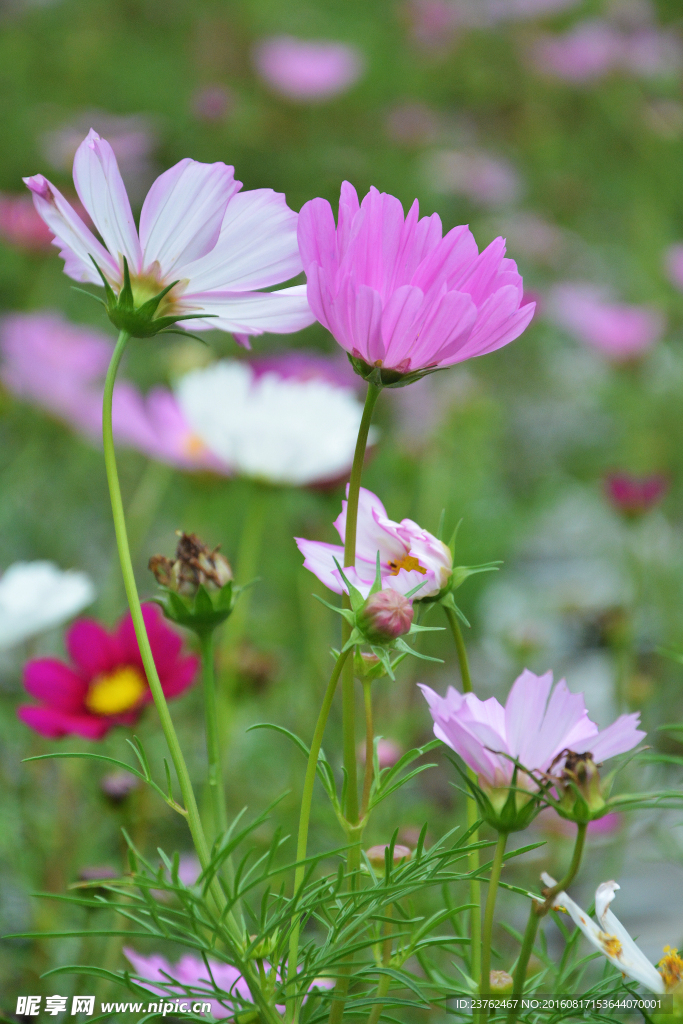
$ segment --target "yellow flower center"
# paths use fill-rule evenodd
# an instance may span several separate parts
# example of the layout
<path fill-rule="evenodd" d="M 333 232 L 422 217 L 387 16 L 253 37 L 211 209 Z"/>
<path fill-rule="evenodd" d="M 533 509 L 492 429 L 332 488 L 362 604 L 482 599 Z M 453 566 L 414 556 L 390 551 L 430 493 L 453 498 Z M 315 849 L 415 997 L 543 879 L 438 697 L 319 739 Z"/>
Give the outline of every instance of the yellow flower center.
<path fill-rule="evenodd" d="M 669 946 L 665 946 L 663 951 L 665 955 L 660 961 L 657 966 L 660 973 L 664 981 L 667 991 L 671 991 L 680 983 L 683 978 L 683 960 L 679 955 L 677 949 Z"/>
<path fill-rule="evenodd" d="M 417 571 L 425 576 L 427 569 L 419 564 L 419 560 L 409 553 L 398 559 L 390 560 L 388 563 L 390 569 L 389 575 L 396 576 L 402 568 L 408 571 Z"/>
<path fill-rule="evenodd" d="M 182 445 L 185 454 L 189 457 L 198 459 L 207 454 L 208 448 L 200 437 L 196 434 L 192 432 L 188 432 L 186 436 L 183 438 Z"/>
<path fill-rule="evenodd" d="M 601 932 L 599 936 L 604 952 L 609 956 L 618 959 L 622 952 L 622 945 L 620 941 L 616 936 Z"/>
<path fill-rule="evenodd" d="M 85 699 L 85 706 L 95 714 L 104 715 L 116 715 L 129 711 L 137 706 L 147 689 L 147 684 L 141 672 L 133 666 L 123 666 L 109 673 L 105 673 L 96 677 L 92 683 Z"/>

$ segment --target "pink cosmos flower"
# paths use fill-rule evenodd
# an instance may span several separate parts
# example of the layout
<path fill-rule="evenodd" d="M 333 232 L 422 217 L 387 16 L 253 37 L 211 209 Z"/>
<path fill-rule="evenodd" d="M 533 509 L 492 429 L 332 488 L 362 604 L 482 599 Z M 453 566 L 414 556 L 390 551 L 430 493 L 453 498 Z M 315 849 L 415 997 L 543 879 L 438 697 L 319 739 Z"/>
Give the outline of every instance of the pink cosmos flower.
<path fill-rule="evenodd" d="M 640 476 L 624 473 L 607 474 L 605 481 L 606 492 L 610 501 L 618 510 L 631 517 L 642 515 L 661 501 L 668 490 L 668 478 L 663 474 L 658 473 L 645 476 Z"/>
<path fill-rule="evenodd" d="M 342 352 L 336 357 L 331 357 L 305 350 L 289 350 L 287 351 L 250 359 L 249 363 L 257 380 L 266 374 L 275 373 L 281 378 L 303 382 L 317 380 L 341 387 L 356 388 L 359 382 Z"/>
<path fill-rule="evenodd" d="M 52 243 L 52 234 L 36 211 L 30 197 L 23 195 L 0 194 L 0 237 L 5 241 L 19 248 L 31 251 L 37 251 L 49 249 Z"/>
<path fill-rule="evenodd" d="M 522 184 L 519 173 L 509 161 L 478 151 L 438 150 L 430 154 L 426 162 L 425 172 L 429 185 L 438 192 L 464 196 L 475 204 L 488 207 L 497 207 L 512 204 L 518 200 L 522 191 Z"/>
<path fill-rule="evenodd" d="M 670 246 L 665 253 L 665 265 L 669 279 L 676 288 L 683 291 L 683 243 L 678 243 Z"/>
<path fill-rule="evenodd" d="M 518 337 L 533 317 L 534 304 L 520 308 L 523 284 L 514 261 L 504 258 L 505 240 L 497 237 L 481 254 L 467 226 L 454 227 L 444 238 L 438 214 L 419 219 L 417 199 L 406 217 L 398 199 L 372 188 L 359 206 L 357 192 L 347 181 L 342 184 L 337 228 L 329 202 L 319 197 L 305 204 L 299 216 L 299 244 L 308 281 L 308 298 L 315 315 L 349 354 L 371 366 L 384 367 L 400 373 L 445 366 L 498 349 Z"/>
<path fill-rule="evenodd" d="M 552 671 L 538 677 L 526 669 L 514 683 L 504 709 L 494 697 L 482 701 L 472 693 L 462 694 L 449 686 L 446 697 L 442 697 L 426 686 L 420 684 L 434 720 L 434 735 L 456 752 L 477 775 L 483 789 L 509 788 L 515 768 L 510 758 L 516 758 L 528 771 L 547 772 L 553 764 L 556 775 L 564 765 L 563 751 L 569 750 L 579 753 L 591 752 L 594 762 L 600 762 L 631 749 L 647 735 L 638 729 L 640 713 L 623 715 L 601 732 L 589 718 L 582 694 L 572 694 L 563 679 L 554 688 Z M 528 788 L 534 785 L 528 777 L 524 781 Z"/>
<path fill-rule="evenodd" d="M 404 752 L 403 748 L 393 740 L 381 738 L 377 741 L 377 756 L 380 769 L 392 767 L 400 759 Z M 366 746 L 364 742 L 358 745 L 357 750 L 358 761 L 365 763 Z"/>
<path fill-rule="evenodd" d="M 89 619 L 80 619 L 66 633 L 66 643 L 71 665 L 50 657 L 30 660 L 24 668 L 24 685 L 28 693 L 41 702 L 36 705 L 20 705 L 17 712 L 19 718 L 33 730 L 48 738 L 76 735 L 92 740 L 100 740 L 115 725 L 133 725 L 139 718 L 144 706 L 152 701 L 130 615 L 128 613 L 111 634 L 97 622 Z M 181 656 L 182 638 L 165 623 L 161 610 L 154 604 L 144 604 L 143 615 L 161 684 L 167 699 L 178 697 L 194 682 L 200 663 L 195 656 Z"/>
<path fill-rule="evenodd" d="M 421 588 L 415 595 L 415 600 L 437 595 L 447 584 L 452 574 L 452 555 L 450 549 L 430 533 L 407 518 L 398 523 L 389 519 L 381 502 L 371 491 L 361 487 L 359 500 L 355 567 L 348 567 L 343 571 L 351 584 L 367 597 L 375 578 L 378 551 L 380 556 L 380 570 L 383 589 L 393 589 L 404 595 L 421 583 Z M 304 566 L 316 575 L 325 586 L 341 595 L 346 589 L 334 560 L 343 566 L 344 547 L 295 537 L 298 548 L 305 558 Z M 343 545 L 345 537 L 347 502 L 343 500 L 341 513 L 334 524 Z"/>
<path fill-rule="evenodd" d="M 665 329 L 665 319 L 659 311 L 652 307 L 620 304 L 611 301 L 605 291 L 590 284 L 569 283 L 556 286 L 548 296 L 548 316 L 559 326 L 578 340 L 595 349 L 614 362 L 627 362 L 642 357 L 661 337 Z"/>
<path fill-rule="evenodd" d="M 155 994 L 171 999 L 178 997 L 194 998 L 210 1003 L 212 1015 L 218 1019 L 232 1017 L 235 1010 L 247 1002 L 252 1002 L 248 986 L 236 967 L 209 959 L 210 974 L 203 960 L 186 953 L 175 966 L 158 954 L 144 956 L 127 946 L 123 951 L 140 980 L 142 987 Z M 216 991 L 225 993 L 224 997 L 216 998 Z"/>
<path fill-rule="evenodd" d="M 346 92 L 359 80 L 365 68 L 365 61 L 357 48 L 346 44 L 321 40 L 311 41 L 284 35 L 262 40 L 254 49 L 254 64 L 259 74 L 272 89 L 291 100 L 302 102 L 321 102 Z"/>
<path fill-rule="evenodd" d="M 178 282 L 159 307 L 157 316 L 206 315 L 213 318 L 191 320 L 192 329 L 218 329 L 252 335 L 266 332 L 285 333 L 303 328 L 314 320 L 307 305 L 304 285 L 267 292 L 257 291 L 285 281 L 302 270 L 296 243 L 297 215 L 287 207 L 284 196 L 266 188 L 240 194 L 241 183 L 234 181 L 234 169 L 222 163 L 203 164 L 186 158 L 162 174 L 151 187 L 142 207 L 138 232 L 112 147 L 92 129 L 75 154 L 74 167 L 75 189 L 105 244 L 100 243 L 57 189 L 41 174 L 24 179 L 33 196 L 36 209 L 53 233 L 65 264 L 65 272 L 78 281 L 101 284 L 93 259 L 116 292 L 122 288 L 124 256 L 128 262 L 135 301 L 140 304 L 174 281 Z"/>
<path fill-rule="evenodd" d="M 617 67 L 622 54 L 622 39 L 620 31 L 606 21 L 596 19 L 581 22 L 564 34 L 543 34 L 536 39 L 531 53 L 532 59 L 538 70 L 547 75 L 575 83 L 588 82 L 602 77 Z"/>
<path fill-rule="evenodd" d="M 14 314 L 0 322 L 0 377 L 7 388 L 18 397 L 37 405 L 72 426 L 90 440 L 99 444 L 101 437 L 103 380 L 113 349 L 112 340 L 96 331 L 68 323 L 57 314 Z M 208 471 L 229 476 L 230 470 L 193 432 L 172 393 L 159 386 L 144 396 L 129 382 L 120 379 L 114 392 L 113 407 L 114 434 L 118 442 L 132 447 L 157 460 L 185 470 Z"/>

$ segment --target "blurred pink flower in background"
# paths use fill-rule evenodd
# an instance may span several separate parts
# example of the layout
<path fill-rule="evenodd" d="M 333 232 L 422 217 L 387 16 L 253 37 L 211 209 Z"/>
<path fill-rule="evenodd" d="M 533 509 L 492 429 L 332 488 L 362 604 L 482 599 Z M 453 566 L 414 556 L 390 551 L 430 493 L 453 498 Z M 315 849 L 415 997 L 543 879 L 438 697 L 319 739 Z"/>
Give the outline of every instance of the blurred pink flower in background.
<path fill-rule="evenodd" d="M 285 35 L 264 39 L 255 46 L 253 56 L 254 64 L 259 74 L 272 89 L 289 99 L 302 102 L 319 102 L 327 100 L 346 92 L 359 80 L 365 70 L 365 61 L 358 48 L 344 43 L 321 40 L 306 40 Z"/>
<path fill-rule="evenodd" d="M 398 199 L 372 188 L 360 206 L 356 191 L 348 182 L 342 184 L 337 227 L 330 203 L 320 198 L 305 203 L 299 216 L 299 244 L 308 281 L 308 300 L 315 315 L 348 353 L 372 366 L 386 367 L 402 373 L 439 366 L 446 366 L 499 349 L 519 336 L 533 317 L 534 304 L 522 306 L 522 281 L 513 260 L 506 259 L 504 239 L 497 238 L 480 254 L 474 237 L 466 226 L 455 227 L 442 238 L 442 224 L 437 214 L 420 219 L 417 199 L 406 217 Z"/>
<path fill-rule="evenodd" d="M 234 95 L 230 89 L 220 84 L 206 85 L 194 91 L 191 102 L 191 107 L 194 114 L 198 119 L 210 123 L 224 121 L 233 111 L 236 103 Z"/>
<path fill-rule="evenodd" d="M 434 142 L 438 134 L 439 128 L 439 119 L 437 113 L 424 103 L 415 101 L 402 103 L 395 106 L 388 112 L 385 123 L 387 135 L 391 141 L 398 145 L 410 147 L 430 144 Z"/>
<path fill-rule="evenodd" d="M 254 374 L 254 378 L 258 379 L 265 374 L 274 373 L 284 379 L 303 381 L 320 380 L 344 388 L 357 388 L 360 382 L 343 353 L 335 357 L 323 355 L 315 352 L 303 350 L 290 350 L 285 352 L 252 358 L 249 362 Z"/>
<path fill-rule="evenodd" d="M 380 769 L 388 768 L 394 766 L 404 753 L 403 748 L 393 740 L 381 738 L 376 743 L 378 760 Z M 357 750 L 359 760 L 364 763 L 366 750 L 365 743 L 359 743 Z"/>
<path fill-rule="evenodd" d="M 665 266 L 669 279 L 674 286 L 683 292 L 683 243 L 677 243 L 672 245 L 666 250 L 665 257 Z"/>
<path fill-rule="evenodd" d="M 533 211 L 519 210 L 492 217 L 492 227 L 495 232 L 501 234 L 518 255 L 543 263 L 554 264 L 561 255 L 564 247 L 564 235 L 562 229 Z"/>
<path fill-rule="evenodd" d="M 405 9 L 409 26 L 410 35 L 415 43 L 427 50 L 442 50 L 447 48 L 453 41 L 456 31 L 460 24 L 456 5 L 450 0 L 410 0 Z"/>
<path fill-rule="evenodd" d="M 575 837 L 577 828 L 575 823 L 560 817 L 552 807 L 542 809 L 535 821 L 536 826 L 547 834 L 562 837 Z M 610 812 L 602 817 L 589 822 L 587 828 L 587 834 L 594 838 L 616 836 L 624 826 L 624 816 L 618 812 Z"/>
<path fill-rule="evenodd" d="M 187 953 L 174 965 L 159 954 L 143 955 L 125 946 L 123 951 L 140 980 L 140 984 L 150 992 L 167 998 L 192 996 L 210 1002 L 212 1015 L 217 1019 L 232 1017 L 235 1009 L 252 1001 L 248 985 L 236 968 L 209 958 L 207 967 L 203 960 Z M 214 998 L 217 990 L 226 994 L 222 999 Z"/>
<path fill-rule="evenodd" d="M 615 71 L 644 78 L 673 75 L 679 72 L 683 63 L 683 49 L 680 38 L 673 32 L 660 29 L 655 25 L 626 29 L 606 19 L 592 19 L 579 22 L 565 33 L 555 34 L 546 33 L 537 37 L 531 48 L 531 60 L 538 70 L 545 74 L 565 81 L 577 83 L 593 81 Z"/>
<path fill-rule="evenodd" d="M 517 201 L 523 192 L 521 176 L 509 161 L 478 151 L 438 150 L 428 154 L 425 162 L 424 175 L 430 187 L 439 193 L 461 195 L 476 204 L 493 207 L 509 205 Z"/>
<path fill-rule="evenodd" d="M 614 507 L 628 516 L 637 517 L 659 504 L 666 494 L 669 486 L 669 481 L 666 475 L 659 473 L 641 476 L 621 472 L 608 474 L 605 479 L 605 489 L 608 499 Z"/>
<path fill-rule="evenodd" d="M 663 314 L 658 310 L 648 306 L 628 305 L 611 301 L 607 291 L 589 283 L 567 283 L 555 286 L 548 295 L 547 316 L 558 326 L 578 340 L 600 352 L 609 359 L 618 363 L 628 362 L 641 358 L 661 339 L 666 326 Z"/>
<path fill-rule="evenodd" d="M 482 28 L 495 26 L 502 23 L 525 21 L 554 15 L 579 4 L 580 0 L 411 0 L 406 9 L 411 34 L 415 42 L 425 48 L 434 50 L 443 49 L 451 43 L 458 29 Z"/>
<path fill-rule="evenodd" d="M 0 195 L 0 237 L 5 241 L 19 248 L 30 250 L 50 250 L 53 236 L 36 211 L 30 197 L 25 195 L 14 195 L 5 193 Z"/>

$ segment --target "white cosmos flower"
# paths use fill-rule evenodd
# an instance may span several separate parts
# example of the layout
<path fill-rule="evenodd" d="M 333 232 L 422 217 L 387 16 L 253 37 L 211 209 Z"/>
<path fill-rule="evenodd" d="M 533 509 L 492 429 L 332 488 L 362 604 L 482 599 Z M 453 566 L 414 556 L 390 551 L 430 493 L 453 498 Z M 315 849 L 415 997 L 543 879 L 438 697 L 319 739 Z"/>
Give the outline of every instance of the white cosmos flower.
<path fill-rule="evenodd" d="M 351 465 L 363 409 L 351 389 L 337 386 L 321 379 L 300 380 L 270 371 L 258 377 L 247 363 L 225 360 L 188 373 L 177 384 L 176 393 L 182 411 L 191 428 L 207 447 L 236 473 L 276 484 L 305 485 L 333 480 L 346 473 Z"/>
<path fill-rule="evenodd" d="M 63 571 L 49 561 L 16 562 L 7 569 L 0 579 L 0 650 L 9 648 L 34 635 L 59 625 L 79 612 L 94 600 L 95 590 L 92 582 L 87 574 L 72 570 Z"/>
<path fill-rule="evenodd" d="M 565 910 L 588 939 L 607 959 L 625 975 L 641 984 L 654 993 L 663 994 L 676 988 L 683 976 L 683 961 L 678 955 L 677 950 L 665 946 L 664 955 L 657 968 L 648 959 L 609 907 L 620 886 L 614 881 L 607 881 L 598 886 L 595 897 L 595 909 L 598 925 L 564 892 L 560 892 L 553 898 L 553 908 Z M 540 877 L 549 888 L 557 884 L 549 874 L 543 873 Z"/>
<path fill-rule="evenodd" d="M 214 328 L 246 335 L 295 332 L 313 322 L 304 284 L 275 291 L 259 291 L 294 277 L 303 270 L 297 242 L 297 214 L 287 207 L 284 195 L 267 188 L 240 193 L 241 183 L 234 180 L 234 168 L 220 162 L 206 164 L 185 158 L 156 179 L 144 202 L 137 231 L 126 190 L 111 146 L 92 129 L 75 154 L 73 174 L 76 192 L 105 244 L 99 241 L 59 191 L 41 174 L 23 179 L 33 195 L 35 208 L 54 235 L 67 274 L 78 281 L 101 284 L 93 259 L 116 292 L 123 286 L 123 257 L 127 259 L 136 306 L 175 281 L 179 282 L 158 307 L 157 317 L 204 313 L 214 318 L 187 321 L 192 330 Z"/>

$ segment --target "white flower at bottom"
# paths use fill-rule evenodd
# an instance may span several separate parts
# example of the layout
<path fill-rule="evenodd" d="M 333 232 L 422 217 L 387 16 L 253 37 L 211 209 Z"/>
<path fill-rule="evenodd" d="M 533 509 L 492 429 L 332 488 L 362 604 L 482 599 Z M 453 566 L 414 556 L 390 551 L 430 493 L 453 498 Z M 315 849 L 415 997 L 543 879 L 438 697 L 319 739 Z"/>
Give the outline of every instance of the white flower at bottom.
<path fill-rule="evenodd" d="M 683 980 L 683 961 L 676 950 L 669 947 L 664 947 L 664 956 L 656 968 L 648 959 L 609 907 L 619 886 L 615 881 L 607 881 L 598 886 L 595 897 L 595 911 L 599 924 L 595 923 L 565 892 L 560 892 L 553 898 L 553 908 L 567 912 L 589 941 L 624 975 L 638 982 L 657 995 L 672 992 Z M 549 874 L 543 873 L 540 877 L 547 886 L 552 887 L 557 883 Z"/>
<path fill-rule="evenodd" d="M 322 379 L 301 380 L 270 371 L 258 377 L 247 363 L 225 360 L 187 374 L 177 383 L 176 394 L 186 420 L 208 449 L 225 462 L 233 472 L 275 484 L 306 485 L 334 480 L 347 472 L 351 465 L 363 409 L 351 389 L 334 385 Z"/>
<path fill-rule="evenodd" d="M 49 561 L 18 562 L 9 567 L 0 579 L 0 649 L 7 649 L 34 635 L 59 625 L 79 612 L 94 600 L 95 590 L 92 582 L 87 574 L 73 570 L 63 571 Z"/>

